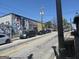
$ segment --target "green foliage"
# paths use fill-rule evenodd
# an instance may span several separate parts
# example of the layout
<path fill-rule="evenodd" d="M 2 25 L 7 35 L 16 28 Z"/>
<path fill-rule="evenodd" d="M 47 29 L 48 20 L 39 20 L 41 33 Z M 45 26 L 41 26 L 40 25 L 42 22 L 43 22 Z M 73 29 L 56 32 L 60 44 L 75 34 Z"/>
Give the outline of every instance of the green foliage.
<path fill-rule="evenodd" d="M 69 29 L 70 27 L 70 25 L 66 19 L 63 19 L 63 28 L 65 29 Z"/>
<path fill-rule="evenodd" d="M 52 24 L 52 23 L 53 22 L 49 21 L 45 23 L 45 27 L 47 28 L 51 28 Z"/>

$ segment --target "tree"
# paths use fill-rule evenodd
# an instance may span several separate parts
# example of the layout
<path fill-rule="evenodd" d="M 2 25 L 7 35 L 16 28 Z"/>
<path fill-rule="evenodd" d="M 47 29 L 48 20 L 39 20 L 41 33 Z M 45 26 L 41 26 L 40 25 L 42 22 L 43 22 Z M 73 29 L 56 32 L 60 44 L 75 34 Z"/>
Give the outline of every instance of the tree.
<path fill-rule="evenodd" d="M 70 24 L 64 17 L 63 22 L 63 28 L 66 29 L 70 29 Z"/>
<path fill-rule="evenodd" d="M 51 28 L 52 27 L 52 23 L 53 22 L 49 21 L 45 23 L 45 27 L 47 28 Z"/>
<path fill-rule="evenodd" d="M 55 30 L 57 30 L 57 18 L 55 17 L 51 20 L 52 22 L 54 31 Z"/>
<path fill-rule="evenodd" d="M 68 28 L 69 30 L 70 26 L 70 25 L 68 21 L 66 21 L 68 20 L 63 17 L 62 20 L 63 18 L 63 23 L 62 21 L 63 25 L 63 28 L 66 29 Z M 51 20 L 53 25 L 53 29 L 57 29 L 57 18 L 55 17 Z"/>

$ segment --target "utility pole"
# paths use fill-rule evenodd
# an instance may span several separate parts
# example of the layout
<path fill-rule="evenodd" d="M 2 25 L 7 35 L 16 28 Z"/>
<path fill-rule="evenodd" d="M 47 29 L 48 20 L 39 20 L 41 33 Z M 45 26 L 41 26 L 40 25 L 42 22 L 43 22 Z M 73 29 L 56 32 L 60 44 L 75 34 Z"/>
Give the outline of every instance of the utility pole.
<path fill-rule="evenodd" d="M 64 43 L 64 39 L 63 30 L 63 25 L 62 21 L 63 23 L 62 18 L 62 11 L 61 4 L 61 0 L 56 0 L 56 5 L 57 15 L 57 19 L 58 29 L 58 33 L 59 43 L 59 47 L 62 48 Z"/>
<path fill-rule="evenodd" d="M 75 59 L 79 59 L 79 16 L 78 12 L 76 12 L 76 16 L 74 18 L 74 24 L 76 24 L 76 30 L 75 34 L 76 32 L 75 37 L 75 41 L 74 39 L 75 45 L 74 43 L 75 47 Z"/>
<path fill-rule="evenodd" d="M 40 10 L 41 22 L 42 30 L 44 30 L 43 24 L 43 20 L 44 12 L 44 8 L 41 8 Z"/>
<path fill-rule="evenodd" d="M 62 51 L 64 48 L 64 40 L 63 29 L 63 25 L 62 21 L 63 23 L 62 18 L 62 9 L 61 4 L 61 0 L 56 0 L 56 5 L 57 15 L 57 19 L 58 31 L 58 35 L 59 47 L 59 53 L 60 59 L 64 59 L 64 57 Z"/>

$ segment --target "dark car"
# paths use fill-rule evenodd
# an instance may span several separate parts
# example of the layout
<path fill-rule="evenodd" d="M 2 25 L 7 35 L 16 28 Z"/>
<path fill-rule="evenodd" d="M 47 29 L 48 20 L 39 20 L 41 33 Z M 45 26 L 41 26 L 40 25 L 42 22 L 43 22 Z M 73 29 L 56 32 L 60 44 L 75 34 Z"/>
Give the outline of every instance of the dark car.
<path fill-rule="evenodd" d="M 25 39 L 29 37 L 28 34 L 28 32 L 27 31 L 23 31 L 20 35 L 20 39 Z"/>
<path fill-rule="evenodd" d="M 44 30 L 42 30 L 38 32 L 38 35 L 46 34 L 46 31 Z"/>
<path fill-rule="evenodd" d="M 28 36 L 29 38 L 32 37 L 36 36 L 36 31 L 33 30 L 28 32 Z"/>
<path fill-rule="evenodd" d="M 76 35 L 77 31 L 76 33 L 76 30 L 72 30 L 71 33 L 72 36 Z"/>
<path fill-rule="evenodd" d="M 46 33 L 50 33 L 52 31 L 48 29 L 47 28 Z"/>

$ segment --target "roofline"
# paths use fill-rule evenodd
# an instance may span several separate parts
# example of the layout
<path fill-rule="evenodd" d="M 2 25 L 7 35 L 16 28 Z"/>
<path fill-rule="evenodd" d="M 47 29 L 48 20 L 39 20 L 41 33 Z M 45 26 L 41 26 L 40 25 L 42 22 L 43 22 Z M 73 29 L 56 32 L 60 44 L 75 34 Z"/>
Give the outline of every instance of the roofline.
<path fill-rule="evenodd" d="M 33 20 L 33 19 L 22 16 L 15 13 L 10 13 L 6 14 L 2 16 L 0 16 L 0 18 L 4 17 L 11 14 L 17 16 L 25 18 L 36 22 L 41 23 L 40 21 Z"/>
<path fill-rule="evenodd" d="M 4 17 L 13 13 L 10 13 L 0 16 L 0 18 Z"/>

